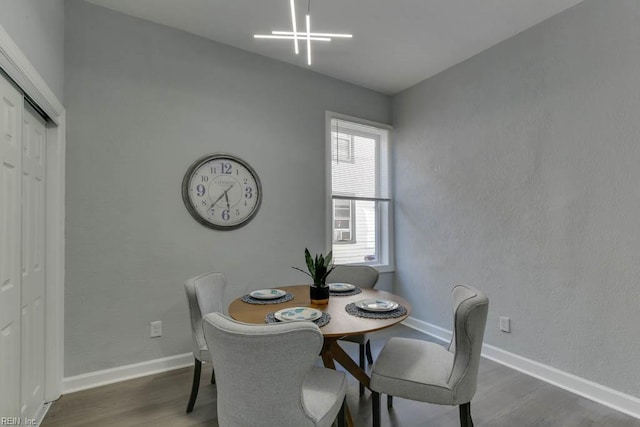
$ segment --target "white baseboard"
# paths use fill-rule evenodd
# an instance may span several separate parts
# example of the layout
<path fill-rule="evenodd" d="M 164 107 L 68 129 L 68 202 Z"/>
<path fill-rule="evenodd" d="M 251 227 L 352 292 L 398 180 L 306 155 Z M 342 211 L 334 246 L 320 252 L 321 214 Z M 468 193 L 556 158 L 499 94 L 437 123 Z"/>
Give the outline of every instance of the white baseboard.
<path fill-rule="evenodd" d="M 406 326 L 431 336 L 441 341 L 446 343 L 450 342 L 452 335 L 452 331 L 448 330 L 432 324 L 422 321 L 412 317 L 409 317 L 402 322 Z"/>
<path fill-rule="evenodd" d="M 482 355 L 486 358 L 596 402 L 636 418 L 640 419 L 640 399 L 594 382 L 518 355 L 488 344 L 484 344 Z M 84 374 L 72 377 L 65 378 L 63 382 L 63 394 L 70 393 L 130 379 L 186 367 L 193 365 L 193 357 L 191 353 L 183 354 Z M 403 322 L 406 326 L 424 333 L 444 342 L 449 342 L 453 333 L 450 330 L 410 317 Z"/>
<path fill-rule="evenodd" d="M 51 405 L 51 402 L 45 402 L 39 409 L 37 412 L 35 419 L 35 424 L 36 426 L 40 426 L 46 415 Z"/>
<path fill-rule="evenodd" d="M 482 353 L 483 357 L 541 380 L 568 391 L 606 406 L 640 420 L 640 399 L 594 382 L 560 370 L 533 360 L 518 355 L 488 344 L 484 344 Z M 444 342 L 449 342 L 452 336 L 452 332 L 438 326 L 410 317 L 403 322 L 406 326 L 424 333 Z"/>
<path fill-rule="evenodd" d="M 63 383 L 63 394 L 67 394 L 100 386 L 145 376 L 191 366 L 194 364 L 194 358 L 192 352 L 179 355 L 156 359 L 138 363 L 92 372 L 71 377 L 64 378 Z"/>

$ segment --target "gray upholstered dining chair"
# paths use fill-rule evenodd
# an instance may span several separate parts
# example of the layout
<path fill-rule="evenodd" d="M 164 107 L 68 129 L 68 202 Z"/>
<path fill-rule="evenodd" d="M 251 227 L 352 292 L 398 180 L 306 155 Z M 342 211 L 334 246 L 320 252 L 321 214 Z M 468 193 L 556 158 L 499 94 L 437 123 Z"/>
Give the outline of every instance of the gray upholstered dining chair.
<path fill-rule="evenodd" d="M 326 283 L 349 283 L 361 288 L 373 288 L 376 284 L 379 278 L 379 273 L 374 267 L 363 265 L 336 265 L 333 271 L 327 276 Z M 360 368 L 365 369 L 365 351 L 367 359 L 370 366 L 373 362 L 370 343 L 370 338 L 368 334 L 356 335 L 343 338 L 345 340 L 359 344 L 359 364 Z M 360 394 L 364 394 L 364 386 L 360 383 Z"/>
<path fill-rule="evenodd" d="M 223 296 L 226 285 L 226 279 L 223 273 L 210 272 L 190 279 L 185 282 L 185 289 L 189 306 L 192 334 L 192 349 L 195 365 L 191 392 L 186 411 L 188 413 L 192 411 L 198 394 L 201 372 L 202 362 L 211 363 L 211 357 L 204 336 L 202 325 L 202 319 L 204 314 L 223 311 Z M 215 373 L 212 369 L 211 384 L 215 383 Z"/>
<path fill-rule="evenodd" d="M 448 348 L 437 344 L 420 340 L 394 337 L 386 343 L 372 369 L 370 387 L 373 393 L 373 427 L 380 427 L 380 393 L 388 393 L 388 406 L 391 407 L 393 396 L 437 404 L 459 406 L 460 422 L 462 427 L 473 427 L 470 409 L 470 402 L 476 391 L 479 363 L 488 309 L 488 298 L 477 289 L 463 285 L 457 285 L 452 288 L 454 319 L 454 329 L 453 336 Z"/>
<path fill-rule="evenodd" d="M 292 322 L 267 325 L 248 324 L 235 321 L 219 313 L 206 314 L 203 320 L 204 333 L 217 371 L 217 404 L 218 424 L 223 427 L 278 426 L 282 427 L 331 426 L 337 417 L 339 426 L 344 426 L 344 406 L 347 383 L 345 374 L 334 370 L 314 366 L 323 345 L 323 337 L 318 326 L 310 322 Z"/>

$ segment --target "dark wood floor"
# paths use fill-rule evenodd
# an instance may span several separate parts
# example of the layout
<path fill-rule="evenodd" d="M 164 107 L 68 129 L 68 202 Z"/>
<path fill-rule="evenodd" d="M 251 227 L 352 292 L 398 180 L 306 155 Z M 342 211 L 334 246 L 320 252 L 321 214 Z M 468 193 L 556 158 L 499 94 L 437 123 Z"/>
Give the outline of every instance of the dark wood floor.
<path fill-rule="evenodd" d="M 217 426 L 215 385 L 209 384 L 210 368 L 204 364 L 199 396 L 194 411 L 187 415 L 185 410 L 190 390 L 192 367 L 127 381 L 62 396 L 50 409 L 41 426 L 47 427 L 104 426 Z M 536 426 L 587 427 L 592 426 L 615 427 L 640 426 L 640 421 L 588 400 L 483 358 L 481 362 L 477 393 L 472 402 L 472 411 L 475 427 L 532 427 Z M 395 398 L 393 409 L 389 411 L 382 405 L 382 425 L 407 427 L 428 426 L 459 426 L 457 408 L 416 402 Z M 371 396 L 368 391 L 360 398 L 356 381 L 349 376 L 348 403 L 356 426 L 371 426 Z M 374 357 L 390 336 L 404 336 L 421 339 L 428 339 L 425 335 L 400 325 L 377 334 L 372 342 Z M 357 346 L 346 342 L 344 346 L 357 361 Z"/>

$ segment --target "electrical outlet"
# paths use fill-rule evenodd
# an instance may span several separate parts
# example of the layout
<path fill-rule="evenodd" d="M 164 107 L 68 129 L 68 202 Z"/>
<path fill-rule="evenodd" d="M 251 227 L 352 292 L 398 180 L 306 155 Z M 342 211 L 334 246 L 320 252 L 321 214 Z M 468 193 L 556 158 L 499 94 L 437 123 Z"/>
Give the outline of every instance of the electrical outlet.
<path fill-rule="evenodd" d="M 499 320 L 499 327 L 501 331 L 505 332 L 510 333 L 510 318 L 506 317 L 500 317 Z"/>
<path fill-rule="evenodd" d="M 162 321 L 153 321 L 151 322 L 150 323 L 150 336 L 151 338 L 160 337 L 162 336 Z"/>

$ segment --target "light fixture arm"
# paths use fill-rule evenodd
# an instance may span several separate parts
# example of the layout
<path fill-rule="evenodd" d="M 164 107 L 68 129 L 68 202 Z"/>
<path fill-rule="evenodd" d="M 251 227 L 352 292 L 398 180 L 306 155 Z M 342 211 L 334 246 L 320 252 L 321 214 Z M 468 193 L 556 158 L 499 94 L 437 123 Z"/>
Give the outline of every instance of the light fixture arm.
<path fill-rule="evenodd" d="M 297 26 L 295 10 L 295 0 L 290 0 L 290 4 L 292 20 L 293 35 L 294 45 L 294 50 L 296 55 L 299 54 L 299 50 L 297 32 Z"/>
<path fill-rule="evenodd" d="M 308 64 L 310 67 L 311 63 L 311 40 L 310 35 L 311 31 L 310 22 L 310 1 L 312 0 L 308 0 L 308 8 L 306 16 L 306 28 L 307 34 L 306 38 L 307 42 L 307 54 Z"/>

